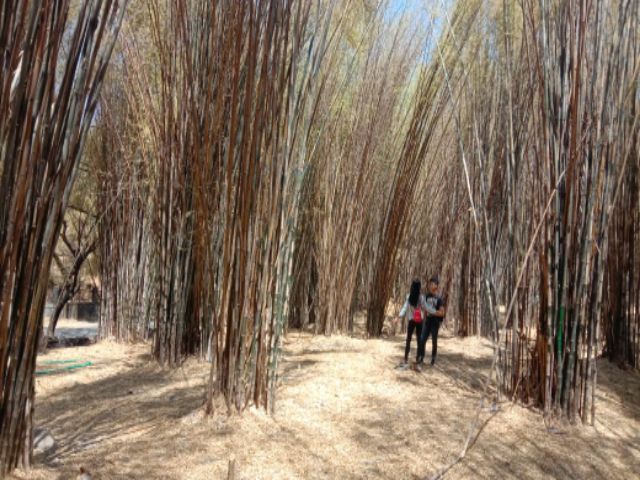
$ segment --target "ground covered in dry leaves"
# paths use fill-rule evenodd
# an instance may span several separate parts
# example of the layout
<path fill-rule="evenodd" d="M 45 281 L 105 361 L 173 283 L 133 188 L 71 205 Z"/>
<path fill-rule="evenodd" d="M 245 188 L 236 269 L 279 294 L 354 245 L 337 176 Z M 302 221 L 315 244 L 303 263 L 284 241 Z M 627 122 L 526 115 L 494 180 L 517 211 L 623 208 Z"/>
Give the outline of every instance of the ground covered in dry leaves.
<path fill-rule="evenodd" d="M 394 369 L 402 355 L 402 338 L 375 340 L 290 333 L 285 342 L 276 414 L 272 417 L 252 408 L 242 416 L 220 413 L 207 419 L 200 414 L 208 365 L 191 360 L 178 370 L 163 370 L 151 361 L 147 345 L 125 346 L 108 343 L 51 351 L 40 359 L 76 359 L 93 361 L 92 367 L 37 379 L 36 425 L 49 429 L 58 443 L 53 451 L 36 457 L 37 469 L 19 474 L 18 478 L 51 479 L 75 478 L 81 466 L 91 472 L 94 479 L 226 479 L 230 456 L 236 458 L 236 479 L 354 479 L 377 478 L 397 479 L 430 478 L 458 455 L 476 411 L 492 355 L 489 343 L 478 338 L 458 339 L 443 332 L 438 365 L 421 373 Z M 549 432 L 539 412 L 505 402 L 481 412 L 482 428 L 479 438 L 463 460 L 447 472 L 446 478 L 526 478 L 635 479 L 640 471 L 640 374 L 621 371 L 606 361 L 599 362 L 598 410 L 596 427 L 558 426 Z"/>

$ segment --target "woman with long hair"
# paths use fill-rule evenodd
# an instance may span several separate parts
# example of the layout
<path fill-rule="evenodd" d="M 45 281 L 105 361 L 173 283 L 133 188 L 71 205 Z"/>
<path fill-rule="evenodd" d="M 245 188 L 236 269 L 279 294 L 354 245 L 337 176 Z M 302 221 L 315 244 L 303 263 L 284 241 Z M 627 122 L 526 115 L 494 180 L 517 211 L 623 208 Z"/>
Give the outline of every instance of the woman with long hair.
<path fill-rule="evenodd" d="M 400 320 L 404 317 L 407 322 L 407 332 L 404 361 L 400 366 L 407 367 L 411 342 L 414 332 L 416 333 L 417 349 L 417 364 L 422 356 L 420 337 L 421 337 L 423 322 L 423 315 L 427 308 L 425 297 L 421 293 L 421 283 L 419 279 L 415 279 L 411 282 L 410 292 L 399 314 Z"/>

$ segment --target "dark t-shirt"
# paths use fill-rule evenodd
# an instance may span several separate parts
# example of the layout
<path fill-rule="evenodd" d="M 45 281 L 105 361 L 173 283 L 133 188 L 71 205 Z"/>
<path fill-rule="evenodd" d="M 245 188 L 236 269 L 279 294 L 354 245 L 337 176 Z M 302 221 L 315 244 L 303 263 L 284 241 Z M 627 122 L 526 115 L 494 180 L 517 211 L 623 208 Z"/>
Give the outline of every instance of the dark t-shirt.
<path fill-rule="evenodd" d="M 444 303 L 442 298 L 438 295 L 434 295 L 430 293 L 426 293 L 426 302 L 428 306 L 432 309 L 437 311 L 442 307 Z M 426 320 L 429 321 L 436 320 L 440 321 L 444 318 L 436 316 L 427 314 Z"/>

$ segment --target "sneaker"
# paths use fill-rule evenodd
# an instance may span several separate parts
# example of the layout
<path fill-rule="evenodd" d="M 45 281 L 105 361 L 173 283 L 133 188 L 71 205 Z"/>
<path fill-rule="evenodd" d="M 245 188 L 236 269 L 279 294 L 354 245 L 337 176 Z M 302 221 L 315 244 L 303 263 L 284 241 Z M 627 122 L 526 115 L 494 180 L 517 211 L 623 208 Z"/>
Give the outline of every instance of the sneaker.
<path fill-rule="evenodd" d="M 405 370 L 406 369 L 409 367 L 408 363 L 404 361 L 401 361 L 396 368 Z"/>
<path fill-rule="evenodd" d="M 431 362 L 430 363 L 431 366 L 434 366 L 435 364 L 435 358 L 432 358 Z"/>

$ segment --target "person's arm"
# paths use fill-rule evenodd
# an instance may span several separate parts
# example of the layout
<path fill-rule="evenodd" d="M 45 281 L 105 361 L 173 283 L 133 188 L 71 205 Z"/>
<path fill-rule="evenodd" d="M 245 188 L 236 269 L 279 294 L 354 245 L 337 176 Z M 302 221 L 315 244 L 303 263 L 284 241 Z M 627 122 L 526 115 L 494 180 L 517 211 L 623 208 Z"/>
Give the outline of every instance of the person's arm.
<path fill-rule="evenodd" d="M 434 316 L 442 318 L 444 318 L 446 314 L 446 308 L 443 301 L 441 300 L 440 299 L 439 305 L 440 305 L 439 309 L 435 312 Z"/>
<path fill-rule="evenodd" d="M 436 311 L 434 308 L 427 303 L 425 297 L 421 297 L 422 304 L 422 308 L 426 311 L 428 315 L 432 316 L 435 315 Z"/>
<path fill-rule="evenodd" d="M 398 318 L 403 318 L 406 314 L 406 313 L 408 306 L 408 299 L 404 304 L 398 316 Z"/>
<path fill-rule="evenodd" d="M 422 309 L 422 310 L 427 311 L 429 310 L 428 303 L 427 305 L 426 299 L 424 295 L 420 295 L 420 305 Z"/>

